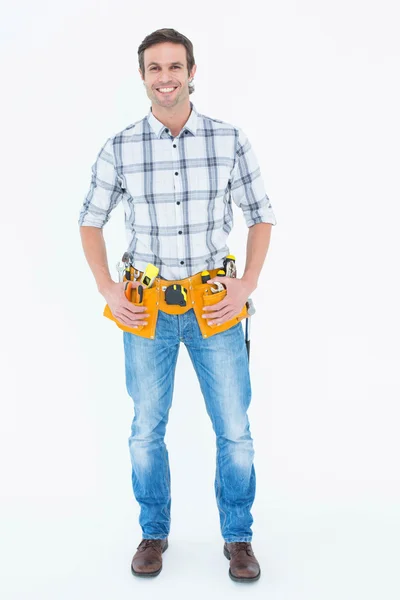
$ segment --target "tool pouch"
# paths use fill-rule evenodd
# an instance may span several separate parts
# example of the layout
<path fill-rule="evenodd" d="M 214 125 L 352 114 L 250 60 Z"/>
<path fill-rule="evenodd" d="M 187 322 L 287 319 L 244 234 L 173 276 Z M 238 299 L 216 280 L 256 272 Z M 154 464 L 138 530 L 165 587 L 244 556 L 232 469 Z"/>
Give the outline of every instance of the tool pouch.
<path fill-rule="evenodd" d="M 134 300 L 132 303 L 136 306 L 145 306 L 146 308 L 145 314 L 149 314 L 149 317 L 146 317 L 147 325 L 140 325 L 136 328 L 131 328 L 121 323 L 115 318 L 107 303 L 102 314 L 106 317 L 114 321 L 120 329 L 142 337 L 154 339 L 159 307 L 158 298 L 159 290 L 155 287 L 148 288 L 144 287 L 143 292 L 143 303 L 135 302 L 138 298 L 137 293 L 137 288 L 131 288 L 132 296 Z M 123 281 L 126 281 L 125 276 Z"/>
<path fill-rule="evenodd" d="M 133 304 L 139 306 L 144 305 L 149 316 L 146 320 L 148 324 L 137 328 L 130 328 L 119 322 L 113 315 L 107 304 L 104 309 L 103 315 L 114 321 L 120 329 L 141 337 L 155 339 L 156 326 L 159 310 L 171 314 L 180 315 L 193 308 L 202 337 L 207 338 L 231 328 L 249 315 L 245 304 L 240 313 L 228 321 L 224 322 L 220 325 L 209 325 L 206 318 L 203 318 L 203 307 L 216 304 L 226 296 L 226 289 L 215 293 L 211 293 L 211 285 L 207 283 L 201 283 L 201 274 L 199 273 L 190 278 L 176 281 L 163 289 L 163 283 L 168 280 L 157 281 L 155 285 L 150 288 L 143 288 L 143 300 L 141 304 L 137 302 L 136 289 L 132 288 L 133 296 Z M 211 270 L 210 278 L 216 276 L 217 270 Z M 168 294 L 163 293 L 170 287 Z M 125 275 L 123 281 L 127 281 Z"/>
<path fill-rule="evenodd" d="M 210 284 L 201 284 L 194 286 L 193 290 L 195 298 L 195 303 L 193 307 L 202 336 L 206 338 L 229 329 L 248 316 L 246 303 L 243 307 L 239 314 L 235 316 L 231 319 L 218 325 L 216 324 L 210 325 L 207 323 L 207 319 L 202 317 L 203 311 L 203 306 L 208 306 L 219 303 L 227 294 L 227 289 L 214 293 L 211 292 Z"/>

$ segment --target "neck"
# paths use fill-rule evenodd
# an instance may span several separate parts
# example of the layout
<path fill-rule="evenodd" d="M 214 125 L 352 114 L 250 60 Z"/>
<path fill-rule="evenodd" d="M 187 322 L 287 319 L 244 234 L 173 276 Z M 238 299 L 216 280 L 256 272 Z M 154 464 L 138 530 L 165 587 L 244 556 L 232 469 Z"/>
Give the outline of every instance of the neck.
<path fill-rule="evenodd" d="M 151 109 L 154 116 L 167 127 L 168 127 L 173 135 L 178 135 L 181 130 L 187 121 L 191 112 L 190 101 L 188 98 L 186 101 L 170 108 L 168 107 L 163 107 L 157 104 L 152 103 Z"/>

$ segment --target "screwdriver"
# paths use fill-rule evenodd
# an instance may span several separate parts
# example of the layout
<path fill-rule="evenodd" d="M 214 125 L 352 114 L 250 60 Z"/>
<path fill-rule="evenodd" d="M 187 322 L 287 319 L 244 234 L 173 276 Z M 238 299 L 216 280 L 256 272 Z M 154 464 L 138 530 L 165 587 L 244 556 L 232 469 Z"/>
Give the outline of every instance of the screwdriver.
<path fill-rule="evenodd" d="M 201 272 L 201 279 L 203 284 L 208 282 L 207 281 L 210 279 L 210 275 L 209 271 L 206 270 Z"/>

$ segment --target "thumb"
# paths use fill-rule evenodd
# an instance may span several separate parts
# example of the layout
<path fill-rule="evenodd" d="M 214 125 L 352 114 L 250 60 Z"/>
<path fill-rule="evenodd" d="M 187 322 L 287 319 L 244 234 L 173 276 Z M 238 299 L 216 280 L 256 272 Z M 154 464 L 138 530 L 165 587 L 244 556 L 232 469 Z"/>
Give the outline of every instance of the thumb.
<path fill-rule="evenodd" d="M 225 276 L 215 276 L 215 278 L 213 278 L 207 281 L 207 283 L 212 283 L 219 282 L 224 283 L 226 279 L 231 279 Z"/>

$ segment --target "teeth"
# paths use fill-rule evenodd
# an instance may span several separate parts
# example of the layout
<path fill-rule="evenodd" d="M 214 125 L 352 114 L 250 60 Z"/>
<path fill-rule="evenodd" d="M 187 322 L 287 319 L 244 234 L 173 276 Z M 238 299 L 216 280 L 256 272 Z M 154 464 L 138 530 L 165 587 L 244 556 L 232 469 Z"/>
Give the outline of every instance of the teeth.
<path fill-rule="evenodd" d="M 163 93 L 168 92 L 174 91 L 173 90 L 176 88 L 171 87 L 173 88 L 159 88 L 158 92 L 159 91 Z"/>

